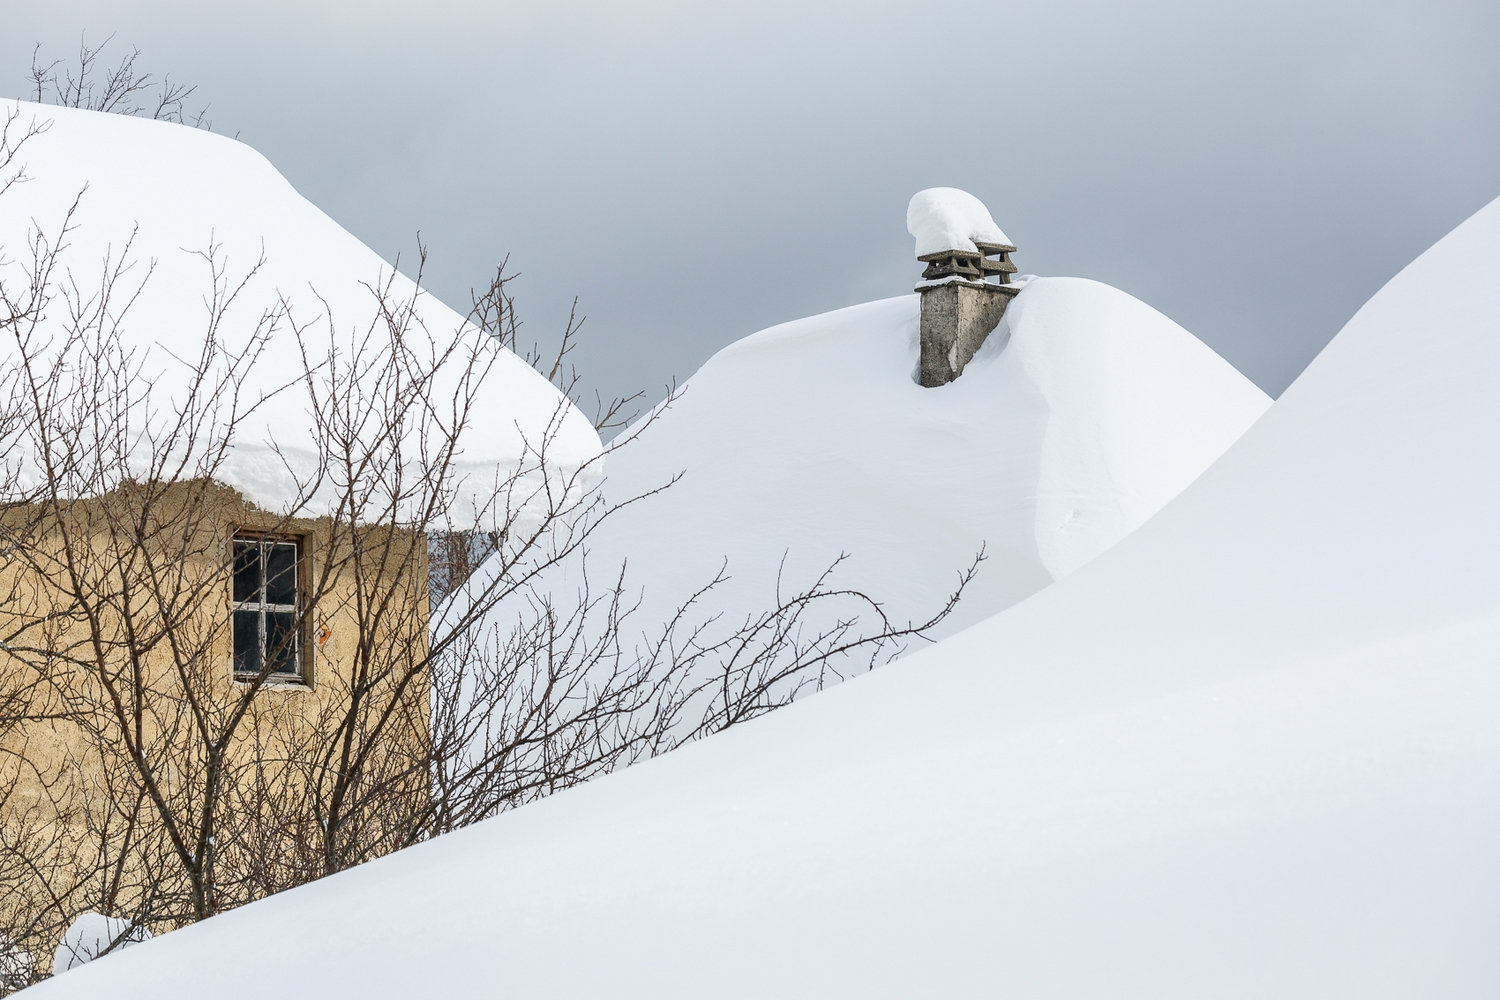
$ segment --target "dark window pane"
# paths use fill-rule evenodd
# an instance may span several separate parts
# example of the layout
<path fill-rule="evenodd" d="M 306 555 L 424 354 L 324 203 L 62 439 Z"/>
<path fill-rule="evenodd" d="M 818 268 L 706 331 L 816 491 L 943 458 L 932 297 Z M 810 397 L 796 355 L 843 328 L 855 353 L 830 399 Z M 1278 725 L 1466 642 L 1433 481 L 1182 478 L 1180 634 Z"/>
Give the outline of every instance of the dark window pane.
<path fill-rule="evenodd" d="M 259 613 L 251 611 L 234 611 L 233 616 L 233 651 L 234 671 L 238 674 L 254 674 L 259 672 L 261 661 L 260 656 Z"/>
<path fill-rule="evenodd" d="M 261 582 L 261 572 L 260 545 L 257 541 L 235 540 L 234 545 L 233 574 L 233 598 L 234 602 L 251 601 L 258 601 Z"/>
<path fill-rule="evenodd" d="M 266 617 L 267 626 L 266 647 L 266 656 L 272 664 L 271 673 L 297 673 L 297 664 L 296 660 L 297 644 L 293 627 L 294 615 L 288 612 L 267 612 Z"/>
<path fill-rule="evenodd" d="M 296 563 L 297 549 L 294 543 L 276 543 L 267 548 L 267 562 L 266 603 L 271 604 L 296 605 Z"/>

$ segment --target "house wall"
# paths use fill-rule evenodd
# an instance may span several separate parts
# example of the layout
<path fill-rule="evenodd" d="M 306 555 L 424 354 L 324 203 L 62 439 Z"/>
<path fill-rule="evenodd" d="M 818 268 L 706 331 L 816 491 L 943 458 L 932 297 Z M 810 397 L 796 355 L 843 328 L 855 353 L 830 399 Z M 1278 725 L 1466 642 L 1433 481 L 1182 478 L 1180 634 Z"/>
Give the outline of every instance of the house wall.
<path fill-rule="evenodd" d="M 349 753 L 363 751 L 361 779 L 380 785 L 389 811 L 412 813 L 426 801 L 430 701 L 425 663 L 428 613 L 426 544 L 419 533 L 378 527 L 351 529 L 330 519 L 284 519 L 257 508 L 235 491 L 211 482 L 158 487 L 130 484 L 95 500 L 0 510 L 0 838 L 0 930 L 32 927 L 51 896 L 52 923 L 87 909 L 131 915 L 154 890 L 173 900 L 152 922 L 171 926 L 191 917 L 192 891 L 159 812 L 176 813 L 189 836 L 198 830 L 207 800 L 216 801 L 214 907 L 224 908 L 324 873 L 332 859 L 315 817 L 331 809 L 326 790 L 319 810 L 311 805 L 337 772 L 352 773 Z M 232 676 L 230 563 L 235 532 L 267 532 L 303 540 L 303 639 L 310 656 L 304 683 L 267 682 L 258 689 Z M 392 835 L 376 817 L 348 833 L 378 854 Z M 135 749 L 151 764 L 162 807 L 145 790 Z M 208 794 L 211 773 L 221 774 L 218 795 Z"/>

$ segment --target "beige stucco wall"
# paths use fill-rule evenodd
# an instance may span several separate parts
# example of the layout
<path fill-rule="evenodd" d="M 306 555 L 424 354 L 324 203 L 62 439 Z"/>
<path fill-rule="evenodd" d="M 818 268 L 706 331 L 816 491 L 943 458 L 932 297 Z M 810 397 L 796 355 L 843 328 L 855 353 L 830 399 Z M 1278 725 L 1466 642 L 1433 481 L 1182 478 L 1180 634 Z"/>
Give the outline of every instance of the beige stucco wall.
<path fill-rule="evenodd" d="M 194 750 L 209 741 L 194 711 L 171 699 L 191 687 L 219 733 L 251 688 L 233 677 L 229 564 L 235 532 L 270 532 L 303 540 L 303 648 L 311 654 L 304 683 L 268 682 L 251 696 L 235 736 L 225 744 L 224 758 L 235 763 L 234 807 L 261 800 L 267 812 L 303 813 L 296 803 L 361 679 L 361 672 L 413 669 L 426 655 L 427 579 L 425 540 L 417 533 L 366 527 L 355 533 L 329 519 L 284 519 L 260 510 L 229 488 L 196 482 L 153 495 L 158 525 L 139 530 L 128 522 L 133 503 L 118 494 L 50 510 L 38 507 L 0 511 L 0 534 L 10 549 L 0 560 L 0 843 L 14 865 L 18 839 L 29 835 L 38 845 L 52 878 L 65 882 L 71 854 L 80 868 L 98 865 L 93 851 L 120 817 L 134 763 L 107 734 L 119 721 L 98 673 L 107 671 L 154 710 L 142 711 L 138 737 L 170 773 L 158 775 L 162 787 L 192 788 Z M 366 702 L 375 718 L 389 709 L 403 721 L 374 756 L 390 753 L 407 762 L 422 759 L 429 726 L 427 672 L 422 670 L 398 697 L 375 682 Z M 139 621 L 127 622 L 109 588 L 139 588 L 153 576 L 171 583 L 192 582 L 187 596 L 137 600 Z M 132 660 L 130 634 L 152 629 L 184 637 L 191 656 L 164 640 Z M 69 563 L 88 566 L 98 601 L 84 614 L 75 599 L 79 574 L 65 571 Z M 5 886 L 0 901 L 0 929 L 9 925 L 7 913 L 46 888 Z M 426 796 L 426 776 L 409 778 L 402 787 L 414 796 Z M 258 779 L 277 786 L 277 803 L 247 786 Z M 255 826 L 243 814 L 228 818 L 237 830 Z M 0 856 L 0 882 L 7 877 L 6 859 Z M 152 559 L 177 568 L 152 570 Z M 83 889 L 79 910 L 94 890 Z M 172 612 L 185 614 L 167 627 Z"/>

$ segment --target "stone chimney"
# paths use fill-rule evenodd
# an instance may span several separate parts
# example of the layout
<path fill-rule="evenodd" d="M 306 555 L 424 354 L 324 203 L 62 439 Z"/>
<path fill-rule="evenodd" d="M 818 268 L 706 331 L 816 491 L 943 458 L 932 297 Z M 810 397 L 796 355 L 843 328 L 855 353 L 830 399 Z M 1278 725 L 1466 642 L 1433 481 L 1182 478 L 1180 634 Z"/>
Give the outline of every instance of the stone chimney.
<path fill-rule="evenodd" d="M 1017 269 L 1008 256 L 1016 250 L 990 217 L 988 210 L 974 196 L 953 188 L 933 188 L 914 195 L 908 210 L 908 228 L 917 241 L 917 261 L 928 264 L 916 289 L 921 297 L 919 384 L 928 387 L 940 386 L 957 379 L 989 334 L 996 328 L 1009 302 L 1019 289 L 1008 281 Z"/>

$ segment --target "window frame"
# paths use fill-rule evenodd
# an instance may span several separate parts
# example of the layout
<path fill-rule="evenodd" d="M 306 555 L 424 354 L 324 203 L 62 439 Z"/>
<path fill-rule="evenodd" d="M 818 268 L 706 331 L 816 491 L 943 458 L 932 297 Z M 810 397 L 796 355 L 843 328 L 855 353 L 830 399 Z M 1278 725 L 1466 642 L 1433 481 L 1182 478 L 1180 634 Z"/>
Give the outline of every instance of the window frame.
<path fill-rule="evenodd" d="M 235 615 L 240 612 L 255 612 L 260 663 L 264 664 L 267 651 L 269 618 L 273 612 L 292 615 L 293 670 L 266 672 L 262 686 L 311 687 L 311 650 L 306 640 L 305 596 L 303 583 L 308 555 L 308 540 L 305 536 L 243 530 L 234 533 L 231 539 L 229 586 L 230 630 L 230 674 L 236 684 L 254 683 L 261 671 L 242 671 L 237 666 L 234 645 Z M 292 569 L 292 604 L 267 602 L 269 550 L 276 546 L 291 546 L 293 550 Z M 235 568 L 240 544 L 253 543 L 259 547 L 260 585 L 255 600 L 235 600 Z"/>

